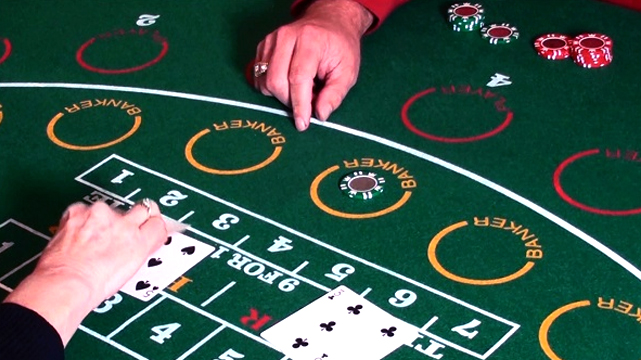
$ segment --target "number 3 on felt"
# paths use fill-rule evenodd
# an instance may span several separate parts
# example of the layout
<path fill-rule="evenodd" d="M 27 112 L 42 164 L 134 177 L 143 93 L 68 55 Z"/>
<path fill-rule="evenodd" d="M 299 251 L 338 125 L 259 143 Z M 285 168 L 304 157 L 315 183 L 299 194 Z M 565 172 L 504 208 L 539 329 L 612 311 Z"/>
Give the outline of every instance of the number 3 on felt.
<path fill-rule="evenodd" d="M 152 327 L 151 331 L 157 335 L 151 335 L 150 339 L 160 344 L 164 344 L 164 340 L 171 338 L 172 333 L 176 331 L 182 325 L 178 323 L 169 323 L 171 324 L 160 325 Z"/>

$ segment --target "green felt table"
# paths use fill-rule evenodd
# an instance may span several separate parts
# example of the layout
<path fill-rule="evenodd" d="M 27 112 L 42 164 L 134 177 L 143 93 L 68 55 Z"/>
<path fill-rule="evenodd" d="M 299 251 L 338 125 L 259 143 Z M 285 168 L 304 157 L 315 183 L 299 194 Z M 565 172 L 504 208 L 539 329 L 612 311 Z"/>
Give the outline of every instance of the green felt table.
<path fill-rule="evenodd" d="M 0 298 L 6 296 L 34 267 L 64 208 L 71 203 L 103 201 L 122 209 L 147 196 L 158 201 L 164 214 L 192 225 L 187 235 L 216 247 L 215 256 L 206 258 L 148 303 L 119 293 L 90 314 L 65 351 L 69 359 L 284 359 L 259 333 L 335 287 L 346 285 L 386 311 L 420 328 L 418 339 L 392 353 L 388 359 L 639 359 L 641 355 L 641 190 L 639 67 L 641 48 L 637 27 L 641 14 L 591 0 L 531 1 L 484 0 L 487 22 L 510 23 L 519 28 L 520 38 L 510 45 L 492 46 L 475 33 L 453 33 L 444 16 L 450 2 L 416 0 L 397 10 L 379 30 L 364 39 L 360 80 L 327 124 L 314 121 L 307 132 L 297 133 L 284 106 L 249 87 L 244 72 L 262 36 L 289 20 L 288 0 L 95 2 L 83 1 L 5 1 L 0 4 L 0 217 Z M 552 32 L 574 35 L 586 32 L 607 33 L 614 41 L 614 62 L 606 68 L 586 70 L 569 61 L 550 61 L 538 56 L 531 45 L 539 35 Z M 337 186 L 342 176 L 355 171 L 384 178 L 384 192 L 367 202 L 348 198 Z M 181 324 L 159 341 L 152 328 L 169 324 Z M 136 23 L 143 14 L 160 15 L 153 22 Z M 494 86 L 503 75 L 512 83 Z"/>

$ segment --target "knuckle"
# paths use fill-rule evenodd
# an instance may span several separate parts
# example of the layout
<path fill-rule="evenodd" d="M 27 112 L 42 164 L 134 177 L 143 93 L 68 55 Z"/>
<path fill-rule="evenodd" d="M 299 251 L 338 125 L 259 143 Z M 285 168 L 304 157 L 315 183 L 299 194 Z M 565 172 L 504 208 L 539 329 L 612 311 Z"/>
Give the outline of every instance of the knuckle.
<path fill-rule="evenodd" d="M 320 31 L 319 26 L 318 26 L 314 24 L 306 23 L 300 25 L 298 30 L 299 36 L 299 37 L 303 39 L 310 38 L 317 39 L 319 36 Z"/>
<path fill-rule="evenodd" d="M 288 80 L 289 84 L 294 85 L 301 85 L 307 83 L 311 80 L 303 71 L 297 68 L 292 68 L 289 73 L 288 76 Z"/>
<path fill-rule="evenodd" d="M 281 77 L 275 76 L 271 76 L 267 75 L 265 80 L 265 84 L 266 90 L 267 90 L 272 93 L 282 91 L 282 90 L 287 88 L 288 86 L 287 81 Z"/>

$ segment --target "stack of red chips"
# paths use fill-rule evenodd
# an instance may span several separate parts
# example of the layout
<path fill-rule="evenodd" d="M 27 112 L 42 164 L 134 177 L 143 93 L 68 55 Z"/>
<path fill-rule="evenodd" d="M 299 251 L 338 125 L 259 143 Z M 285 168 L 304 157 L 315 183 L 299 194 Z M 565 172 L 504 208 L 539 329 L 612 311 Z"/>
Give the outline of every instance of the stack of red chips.
<path fill-rule="evenodd" d="M 555 33 L 549 33 L 541 36 L 535 40 L 534 47 L 539 55 L 550 60 L 562 60 L 570 57 L 571 53 L 571 39 L 566 35 Z"/>
<path fill-rule="evenodd" d="M 576 36 L 572 41 L 572 56 L 575 63 L 586 68 L 593 68 L 607 66 L 612 62 L 613 56 L 612 52 L 613 48 L 612 40 L 606 35 L 594 33 L 587 33 Z"/>

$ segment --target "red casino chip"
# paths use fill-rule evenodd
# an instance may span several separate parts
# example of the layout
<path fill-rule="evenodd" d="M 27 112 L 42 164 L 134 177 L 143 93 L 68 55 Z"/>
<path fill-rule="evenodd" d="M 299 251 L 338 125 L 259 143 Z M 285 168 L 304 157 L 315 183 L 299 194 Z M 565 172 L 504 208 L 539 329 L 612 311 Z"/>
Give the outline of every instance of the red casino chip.
<path fill-rule="evenodd" d="M 613 42 L 608 36 L 601 34 L 593 33 L 577 35 L 573 40 L 571 45 L 572 49 L 572 55 L 575 63 L 586 68 L 593 68 L 607 66 L 613 61 Z"/>
<path fill-rule="evenodd" d="M 569 37 L 561 34 L 552 33 L 550 34 L 546 34 L 541 36 L 535 40 L 534 45 L 535 49 L 539 55 L 547 59 L 554 60 L 559 60 L 569 58 L 571 54 L 571 41 Z"/>

